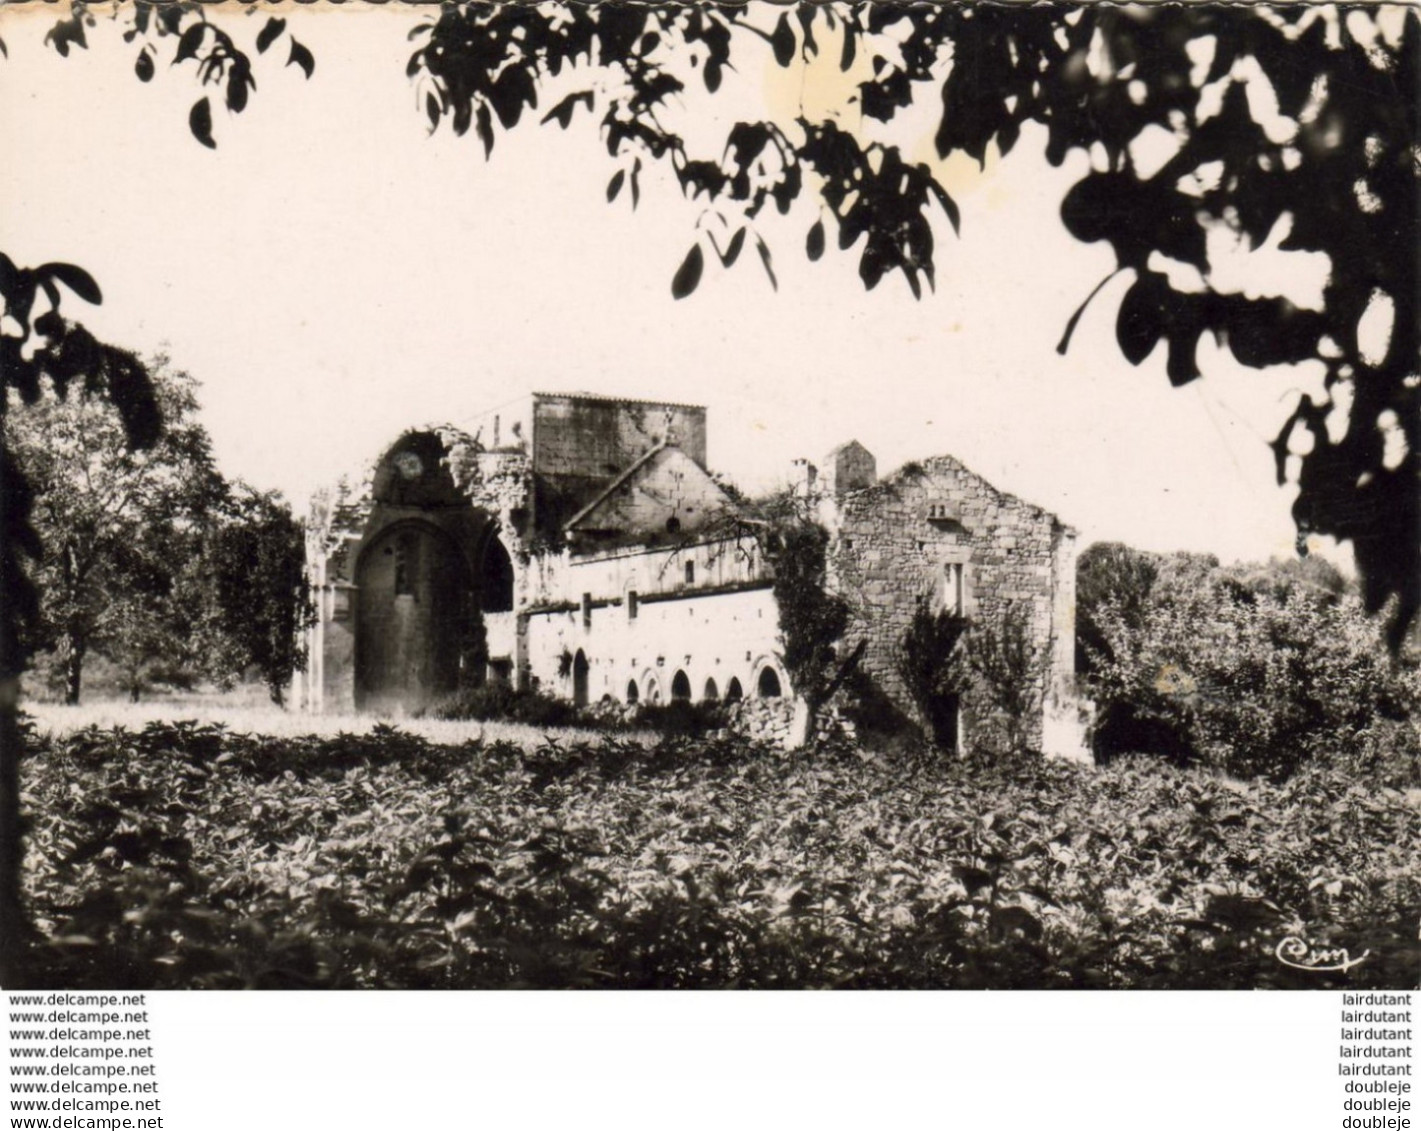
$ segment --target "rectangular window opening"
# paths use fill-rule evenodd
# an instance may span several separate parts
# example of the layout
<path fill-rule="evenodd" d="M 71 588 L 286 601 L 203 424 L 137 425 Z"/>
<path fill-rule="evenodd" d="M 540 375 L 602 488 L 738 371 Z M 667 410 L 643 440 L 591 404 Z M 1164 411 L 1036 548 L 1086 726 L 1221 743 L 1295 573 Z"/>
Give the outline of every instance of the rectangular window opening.
<path fill-rule="evenodd" d="M 944 609 L 952 615 L 961 616 L 964 610 L 964 566 L 960 563 L 947 563 L 944 568 Z"/>

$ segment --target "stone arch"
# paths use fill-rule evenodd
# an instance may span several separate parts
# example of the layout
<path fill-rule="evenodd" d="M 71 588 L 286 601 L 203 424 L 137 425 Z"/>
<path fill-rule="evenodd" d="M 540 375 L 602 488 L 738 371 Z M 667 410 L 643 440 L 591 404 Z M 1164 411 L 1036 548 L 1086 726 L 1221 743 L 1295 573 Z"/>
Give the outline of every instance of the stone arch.
<path fill-rule="evenodd" d="M 692 696 L 691 685 L 689 679 L 683 670 L 678 670 L 673 677 L 671 684 L 671 701 L 676 702 L 690 702 Z"/>
<path fill-rule="evenodd" d="M 642 700 L 648 704 L 661 703 L 661 692 L 659 680 L 654 671 L 648 670 L 642 677 Z"/>
<path fill-rule="evenodd" d="M 727 703 L 738 702 L 743 699 L 743 692 L 741 684 L 738 677 L 732 677 L 726 689 L 725 700 Z"/>
<path fill-rule="evenodd" d="M 357 587 L 355 647 L 355 705 L 364 711 L 412 710 L 459 688 L 465 625 L 470 609 L 470 578 L 466 559 L 451 535 L 432 523 L 416 519 L 393 523 L 372 539 L 361 553 L 354 572 Z"/>
<path fill-rule="evenodd" d="M 584 651 L 580 648 L 574 656 L 572 667 L 574 705 L 579 708 L 586 707 L 588 703 L 589 662 Z"/>
<path fill-rule="evenodd" d="M 719 702 L 719 694 L 717 684 L 712 676 L 706 680 L 703 690 L 702 701 L 708 704 L 713 704 Z"/>
<path fill-rule="evenodd" d="M 783 682 L 773 665 L 767 663 L 760 670 L 756 680 L 756 692 L 757 698 L 765 699 L 780 698 L 783 694 Z"/>
<path fill-rule="evenodd" d="M 627 682 L 625 700 L 628 705 L 634 705 L 638 703 L 640 698 L 640 692 L 636 679 L 632 679 Z"/>

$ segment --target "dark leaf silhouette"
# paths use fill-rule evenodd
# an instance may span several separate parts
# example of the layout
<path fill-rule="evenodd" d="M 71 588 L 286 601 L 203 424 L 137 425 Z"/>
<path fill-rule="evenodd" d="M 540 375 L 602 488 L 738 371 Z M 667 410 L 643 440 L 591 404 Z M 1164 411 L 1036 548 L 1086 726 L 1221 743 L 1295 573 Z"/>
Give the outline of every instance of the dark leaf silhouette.
<path fill-rule="evenodd" d="M 83 269 L 74 265 L 65 263 L 47 263 L 34 270 L 37 276 L 46 276 L 63 284 L 86 302 L 97 305 L 102 303 L 102 295 L 99 287 L 91 275 Z"/>
<path fill-rule="evenodd" d="M 822 220 L 816 220 L 807 233 L 806 242 L 806 251 L 808 258 L 812 261 L 817 261 L 823 254 L 825 247 L 825 234 Z"/>
<path fill-rule="evenodd" d="M 696 244 L 692 246 L 673 278 L 671 290 L 674 298 L 679 300 L 688 296 L 694 291 L 699 283 L 704 268 L 704 257 L 700 245 Z"/>
<path fill-rule="evenodd" d="M 289 57 L 287 65 L 296 65 L 300 67 L 308 80 L 314 72 L 315 61 L 313 54 L 303 45 L 292 37 Z"/>
<path fill-rule="evenodd" d="M 135 62 L 135 73 L 139 80 L 146 83 L 154 77 L 154 65 L 151 56 L 145 48 L 140 53 Z"/>
<path fill-rule="evenodd" d="M 486 159 L 491 155 L 494 143 L 490 113 L 486 104 L 480 103 L 475 114 L 475 122 L 477 133 L 483 145 Z"/>
<path fill-rule="evenodd" d="M 256 46 L 259 53 L 265 53 L 285 29 L 286 21 L 279 17 L 270 17 L 256 38 Z"/>
<path fill-rule="evenodd" d="M 609 181 L 606 190 L 606 197 L 609 203 L 615 200 L 619 193 L 625 180 L 626 175 L 625 170 L 618 170 Z"/>
<path fill-rule="evenodd" d="M 196 57 L 197 52 L 201 45 L 208 26 L 203 20 L 196 20 L 181 35 L 178 46 L 174 54 L 173 63 L 177 64 Z"/>
<path fill-rule="evenodd" d="M 255 84 L 248 68 L 243 63 L 235 62 L 229 68 L 227 82 L 226 105 L 232 113 L 240 113 L 245 109 L 248 99 L 248 92 Z"/>
<path fill-rule="evenodd" d="M 563 99 L 540 120 L 545 124 L 549 121 L 556 120 L 561 127 L 565 129 L 570 124 L 575 106 L 580 102 L 584 102 L 589 112 L 593 107 L 593 94 L 589 91 L 579 91 L 569 95 Z"/>
<path fill-rule="evenodd" d="M 746 229 L 742 227 L 733 235 L 724 253 L 720 255 L 723 265 L 728 268 L 734 265 L 739 257 L 745 241 Z"/>
<path fill-rule="evenodd" d="M 1154 349 L 1164 332 L 1168 291 L 1160 276 L 1150 273 L 1137 280 L 1127 292 L 1118 312 L 1116 335 L 1123 355 L 1133 366 L 1142 363 Z"/>
<path fill-rule="evenodd" d="M 783 13 L 779 18 L 772 36 L 771 42 L 776 62 L 782 67 L 788 66 L 793 61 L 796 41 L 794 33 L 789 23 L 788 16 Z"/>
<path fill-rule="evenodd" d="M 189 115 L 189 127 L 195 138 L 206 147 L 216 149 L 216 144 L 212 136 L 212 123 L 210 102 L 208 98 L 204 97 L 194 104 Z"/>

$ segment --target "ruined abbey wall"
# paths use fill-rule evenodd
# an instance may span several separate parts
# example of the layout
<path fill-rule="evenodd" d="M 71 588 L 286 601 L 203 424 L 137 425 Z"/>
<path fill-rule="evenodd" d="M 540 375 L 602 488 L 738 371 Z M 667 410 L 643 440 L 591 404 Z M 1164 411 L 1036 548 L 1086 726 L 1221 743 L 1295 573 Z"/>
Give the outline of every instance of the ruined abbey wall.
<path fill-rule="evenodd" d="M 1021 618 L 1036 658 L 1029 678 L 1033 708 L 1024 731 L 1029 744 L 1040 745 L 1048 698 L 1053 691 L 1063 693 L 1074 673 L 1074 533 L 1046 511 L 997 490 L 950 457 L 938 457 L 907 466 L 873 486 L 826 498 L 821 512 L 833 536 L 830 551 L 831 586 L 851 604 L 852 622 L 845 641 L 867 641 L 863 667 L 878 686 L 911 715 L 915 714 L 900 671 L 903 642 L 921 598 L 935 611 L 948 608 L 990 629 L 1010 615 Z M 989 712 L 981 695 L 964 695 L 967 728 L 982 723 Z"/>

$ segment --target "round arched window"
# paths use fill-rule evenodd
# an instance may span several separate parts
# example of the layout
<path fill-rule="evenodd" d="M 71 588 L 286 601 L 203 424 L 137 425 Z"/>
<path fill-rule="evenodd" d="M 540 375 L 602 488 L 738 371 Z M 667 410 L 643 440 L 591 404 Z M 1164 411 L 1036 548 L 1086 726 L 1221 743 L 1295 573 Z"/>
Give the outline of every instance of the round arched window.
<path fill-rule="evenodd" d="M 767 667 L 762 670 L 758 679 L 757 691 L 760 698 L 779 698 L 782 694 L 781 684 L 777 674 L 772 667 Z"/>

